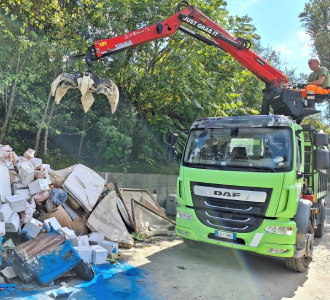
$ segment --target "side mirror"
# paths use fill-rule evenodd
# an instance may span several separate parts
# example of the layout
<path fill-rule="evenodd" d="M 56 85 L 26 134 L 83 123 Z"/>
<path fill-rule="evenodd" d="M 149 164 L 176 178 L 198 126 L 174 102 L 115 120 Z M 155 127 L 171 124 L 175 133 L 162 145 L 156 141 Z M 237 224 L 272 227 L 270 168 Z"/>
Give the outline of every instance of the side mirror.
<path fill-rule="evenodd" d="M 168 141 L 171 146 L 174 146 L 176 143 L 178 138 L 178 134 L 177 133 L 173 133 L 169 136 L 169 140 Z"/>
<path fill-rule="evenodd" d="M 319 133 L 319 132 L 314 134 L 314 146 L 328 146 L 329 144 L 329 137 L 328 135 L 324 133 Z"/>
<path fill-rule="evenodd" d="M 319 171 L 322 170 L 328 170 L 330 167 L 330 162 L 329 151 L 322 149 L 317 149 L 315 150 L 314 151 L 314 166 L 315 170 Z"/>

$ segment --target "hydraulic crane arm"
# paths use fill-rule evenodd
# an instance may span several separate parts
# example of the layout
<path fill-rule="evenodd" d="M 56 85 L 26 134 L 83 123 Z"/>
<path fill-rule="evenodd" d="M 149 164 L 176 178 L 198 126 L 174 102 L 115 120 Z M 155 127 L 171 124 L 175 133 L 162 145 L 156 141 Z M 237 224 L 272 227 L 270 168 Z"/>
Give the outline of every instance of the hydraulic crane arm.
<path fill-rule="evenodd" d="M 92 62 L 103 57 L 115 54 L 129 48 L 134 47 L 156 40 L 172 36 L 178 30 L 186 33 L 210 45 L 212 45 L 226 51 L 235 59 L 254 74 L 261 80 L 267 84 L 271 84 L 273 82 L 275 86 L 280 87 L 282 83 L 286 83 L 287 80 L 284 74 L 269 64 L 259 56 L 249 49 L 250 42 L 242 38 L 235 38 L 206 16 L 193 5 L 189 5 L 176 13 L 165 21 L 142 28 L 119 36 L 108 39 L 103 39 L 95 41 L 93 46 L 89 48 L 86 54 L 86 61 L 89 66 L 89 70 L 91 73 Z M 209 35 L 214 41 L 189 29 L 182 26 L 184 22 Z"/>

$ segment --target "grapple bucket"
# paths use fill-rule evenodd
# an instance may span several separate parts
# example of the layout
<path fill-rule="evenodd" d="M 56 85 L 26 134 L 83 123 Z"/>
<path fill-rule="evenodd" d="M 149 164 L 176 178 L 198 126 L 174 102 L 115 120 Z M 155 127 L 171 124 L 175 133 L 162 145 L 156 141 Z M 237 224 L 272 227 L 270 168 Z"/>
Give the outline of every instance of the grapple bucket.
<path fill-rule="evenodd" d="M 303 106 L 302 97 L 302 93 L 292 90 L 282 90 L 282 91 L 272 94 L 272 96 L 268 103 L 273 107 L 274 114 L 290 116 L 295 120 L 302 120 L 303 117 L 319 113 L 320 111 L 308 109 Z"/>
<path fill-rule="evenodd" d="M 72 88 L 79 89 L 82 95 L 81 100 L 83 107 L 85 112 L 87 112 L 93 103 L 94 99 L 93 93 L 100 94 L 104 94 L 108 99 L 110 103 L 112 112 L 113 113 L 116 111 L 119 99 L 119 93 L 118 89 L 116 85 L 113 81 L 109 79 L 105 79 L 98 76 L 87 73 L 84 74 L 80 73 L 71 74 L 69 73 L 62 73 L 52 82 L 51 87 L 51 92 L 55 99 L 56 104 L 59 104 L 61 100 L 65 95 L 68 90 Z"/>

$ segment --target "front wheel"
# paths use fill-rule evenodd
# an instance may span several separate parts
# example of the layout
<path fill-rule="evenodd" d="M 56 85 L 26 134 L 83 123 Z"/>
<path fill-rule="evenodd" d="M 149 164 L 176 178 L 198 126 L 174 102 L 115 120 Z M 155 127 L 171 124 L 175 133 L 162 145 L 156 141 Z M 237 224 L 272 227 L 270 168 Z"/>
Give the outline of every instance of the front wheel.
<path fill-rule="evenodd" d="M 311 221 L 309 221 L 309 226 L 308 231 L 309 235 L 309 239 L 307 242 L 307 246 L 308 250 L 306 254 L 308 254 L 308 257 L 307 255 L 302 257 L 296 258 L 295 257 L 285 258 L 285 261 L 287 268 L 299 272 L 305 272 L 308 268 L 309 265 L 312 260 L 312 256 L 314 243 L 314 229 L 311 223 Z"/>
<path fill-rule="evenodd" d="M 290 258 L 286 258 L 285 261 L 287 268 L 299 272 L 305 272 L 308 268 L 309 265 L 312 260 L 312 258 L 310 257 L 304 257 L 296 258 L 292 257 Z"/>

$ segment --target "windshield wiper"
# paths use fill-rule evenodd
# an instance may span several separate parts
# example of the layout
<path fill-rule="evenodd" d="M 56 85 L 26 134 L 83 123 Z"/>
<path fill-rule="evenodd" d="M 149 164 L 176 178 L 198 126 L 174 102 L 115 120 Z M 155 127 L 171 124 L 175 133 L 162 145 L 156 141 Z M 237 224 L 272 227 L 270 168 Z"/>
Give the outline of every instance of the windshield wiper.
<path fill-rule="evenodd" d="M 242 168 L 246 169 L 250 171 L 261 172 L 275 172 L 277 171 L 273 168 L 269 167 L 244 167 Z"/>
<path fill-rule="evenodd" d="M 191 167 L 205 169 L 206 165 L 205 164 L 197 163 L 187 163 L 186 161 L 186 166 Z"/>

